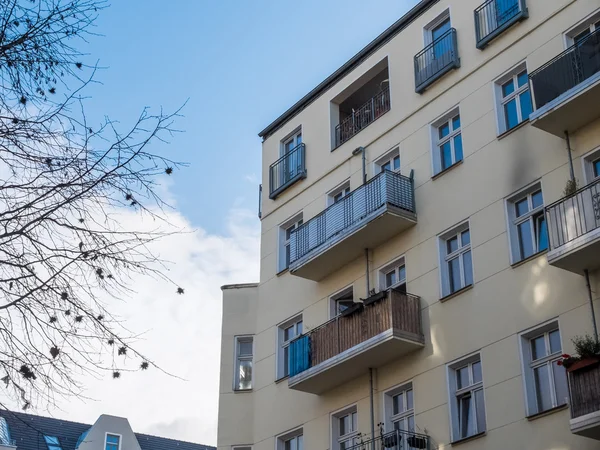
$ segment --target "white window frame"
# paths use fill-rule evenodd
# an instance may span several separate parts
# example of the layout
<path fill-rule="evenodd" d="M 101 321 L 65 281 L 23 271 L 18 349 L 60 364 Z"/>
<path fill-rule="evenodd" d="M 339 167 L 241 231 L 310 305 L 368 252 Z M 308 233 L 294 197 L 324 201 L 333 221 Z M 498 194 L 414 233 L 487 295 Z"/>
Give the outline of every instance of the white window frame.
<path fill-rule="evenodd" d="M 339 310 L 338 303 L 339 299 L 344 297 L 351 293 L 354 298 L 354 285 L 349 285 L 342 289 L 329 296 L 329 316 L 331 320 L 341 314 L 341 311 Z M 354 300 L 343 300 L 349 302 Z"/>
<path fill-rule="evenodd" d="M 285 433 L 278 435 L 275 440 L 275 450 L 285 450 L 287 441 L 288 442 L 296 439 L 296 450 L 303 450 L 304 447 L 303 442 L 303 427 L 299 427 Z"/>
<path fill-rule="evenodd" d="M 293 227 L 298 228 L 303 222 L 303 213 L 299 212 L 291 218 L 279 225 L 278 230 L 278 248 L 277 269 L 277 273 L 283 272 L 289 268 L 287 264 L 287 249 L 290 245 L 290 242 L 287 238 L 287 230 Z"/>
<path fill-rule="evenodd" d="M 463 138 L 462 133 L 462 116 L 460 119 L 460 125 L 457 130 L 453 130 L 453 120 L 456 116 L 460 116 L 460 106 L 456 106 L 432 122 L 430 126 L 432 165 L 432 176 L 435 176 L 449 169 L 458 163 L 464 160 L 464 141 L 463 144 L 463 155 L 461 160 L 457 160 L 455 146 L 454 138 L 459 135 Z M 452 162 L 450 166 L 445 169 L 442 169 L 441 146 L 447 142 L 450 142 L 451 148 L 451 156 Z M 439 138 L 439 129 L 446 124 L 450 125 L 449 126 L 450 133 L 442 139 Z"/>
<path fill-rule="evenodd" d="M 575 44 L 574 38 L 580 34 L 587 29 L 591 32 L 597 31 L 600 21 L 600 8 L 594 12 L 581 21 L 576 25 L 564 33 L 565 50 Z"/>
<path fill-rule="evenodd" d="M 504 106 L 522 93 L 530 89 L 529 82 L 518 88 L 518 75 L 525 71 L 529 74 L 529 72 L 526 61 L 522 61 L 505 73 L 496 79 L 493 83 L 494 93 L 497 124 L 497 135 L 499 136 L 518 127 L 530 118 L 523 119 L 522 115 L 521 106 L 519 99 L 516 100 L 517 110 L 517 115 L 519 122 L 517 125 L 509 130 L 506 121 Z M 515 89 L 512 93 L 505 97 L 503 95 L 502 86 L 512 79 Z M 532 107 L 533 108 L 534 101 L 532 93 L 530 92 Z"/>
<path fill-rule="evenodd" d="M 455 442 L 487 432 L 487 420 L 486 413 L 485 388 L 483 374 L 483 365 L 480 353 L 478 352 L 468 356 L 447 364 L 447 381 L 448 385 L 451 441 Z M 459 407 L 460 399 L 466 396 L 470 396 L 470 411 L 473 415 L 475 429 L 473 433 L 467 436 L 461 436 L 461 419 Z M 469 385 L 458 389 L 457 382 L 457 373 L 460 369 L 468 367 L 469 381 Z M 474 383 L 473 374 L 473 365 L 478 362 L 481 367 L 481 381 Z M 477 409 L 476 394 L 477 391 L 481 391 L 483 396 L 483 411 L 482 413 Z M 478 414 L 480 413 L 483 421 L 482 427 L 479 426 Z"/>
<path fill-rule="evenodd" d="M 539 217 L 543 218 L 546 225 L 546 232 L 548 232 L 544 208 L 544 196 L 541 181 L 537 181 L 505 199 L 505 206 L 507 221 L 508 221 L 510 256 L 511 264 L 515 264 L 527 259 L 534 257 L 539 253 L 548 249 L 539 250 L 538 235 L 540 231 L 538 228 L 538 221 Z M 533 253 L 529 256 L 522 256 L 522 251 L 519 235 L 519 231 L 518 226 L 526 222 L 530 223 L 529 230 L 533 244 Z M 517 218 L 516 205 L 526 198 L 528 205 L 528 212 Z M 542 197 L 542 205 L 534 208 L 532 199 L 533 194 L 541 191 Z"/>
<path fill-rule="evenodd" d="M 383 291 L 394 288 L 398 288 L 402 286 L 406 287 L 407 282 L 406 273 L 406 266 L 405 257 L 404 255 L 386 264 L 378 269 L 379 279 L 379 287 L 380 291 Z M 387 287 L 387 276 L 392 270 L 395 272 L 397 282 Z M 400 268 L 404 268 L 404 278 L 400 278 L 401 272 Z"/>
<path fill-rule="evenodd" d="M 326 199 L 326 208 L 340 201 L 345 197 L 350 194 L 351 190 L 350 189 L 350 180 L 345 180 L 344 182 L 335 188 L 327 194 Z M 342 195 L 337 199 L 335 197 L 339 195 Z"/>
<path fill-rule="evenodd" d="M 119 439 L 118 443 L 117 450 L 120 450 L 122 446 L 122 434 L 111 432 L 105 432 L 104 447 L 104 449 L 102 450 L 107 450 L 107 440 L 109 435 L 113 436 L 117 436 Z"/>
<path fill-rule="evenodd" d="M 240 335 L 234 337 L 234 369 L 233 386 L 233 390 L 238 392 L 249 391 L 253 389 L 253 385 L 254 379 L 253 380 L 254 371 L 253 373 L 254 365 L 254 335 Z M 250 381 L 250 388 L 244 389 L 239 388 L 240 363 L 243 361 L 250 361 L 251 365 L 252 373 Z M 252 347 L 251 354 L 243 356 L 239 354 L 239 346 L 240 342 L 249 342 L 251 343 Z"/>
<path fill-rule="evenodd" d="M 293 144 L 290 148 L 290 150 L 296 148 L 299 144 L 303 142 L 302 127 L 299 127 L 291 133 L 283 139 L 282 139 L 280 147 L 280 157 L 284 156 L 287 152 L 287 144 L 291 142 Z"/>
<path fill-rule="evenodd" d="M 527 416 L 531 416 L 542 413 L 567 404 L 569 398 L 557 399 L 557 382 L 562 383 L 568 397 L 568 388 L 566 372 L 561 366 L 558 371 L 563 380 L 557 380 L 554 369 L 557 361 L 561 359 L 563 351 L 562 335 L 560 331 L 559 320 L 556 318 L 545 323 L 524 331 L 519 334 L 519 339 L 521 360 L 523 375 L 523 381 L 525 404 Z M 551 390 L 550 393 L 551 407 L 545 410 L 540 411 L 537 399 L 537 393 L 534 375 L 534 369 L 544 366 L 547 366 L 550 386 Z M 542 336 L 544 337 L 547 352 L 546 356 L 533 361 L 532 350 L 532 340 Z M 551 353 L 549 337 L 549 332 L 558 331 L 560 340 L 560 348 L 556 353 Z"/>
<path fill-rule="evenodd" d="M 394 423 L 404 420 L 409 421 L 411 416 L 412 418 L 414 429 L 404 431 L 416 431 L 414 407 L 415 403 L 413 384 L 411 380 L 388 390 L 383 393 L 384 416 L 384 423 L 386 432 L 390 432 L 394 431 Z M 403 394 L 403 398 L 404 410 L 399 413 L 395 414 L 393 409 L 394 405 L 394 398 L 401 393 Z M 407 394 L 410 390 L 412 397 L 412 408 L 408 409 L 408 399 Z"/>
<path fill-rule="evenodd" d="M 438 236 L 438 248 L 440 268 L 440 284 L 441 298 L 447 297 L 468 287 L 475 283 L 474 276 L 474 261 L 472 249 L 472 234 L 469 221 L 468 220 L 455 226 Z M 451 287 L 448 263 L 456 258 L 459 258 L 459 264 L 461 287 L 452 291 Z M 469 251 L 471 255 L 471 283 L 467 284 L 465 267 L 464 266 L 464 256 Z M 447 241 L 455 237 L 458 237 L 459 246 L 457 250 L 448 254 Z M 469 230 L 469 244 L 462 245 L 462 232 Z"/>
<path fill-rule="evenodd" d="M 286 379 L 289 375 L 288 371 L 289 369 L 289 358 L 286 362 L 285 353 L 285 349 L 289 348 L 290 342 L 303 333 L 303 317 L 301 313 L 281 323 L 277 327 L 277 337 L 276 380 Z M 285 340 L 285 331 L 291 327 L 294 327 L 294 335 L 290 340 Z M 288 359 L 289 357 L 289 351 L 288 353 Z"/>
<path fill-rule="evenodd" d="M 425 47 L 433 42 L 433 30 L 447 20 L 450 20 L 450 27 L 452 27 L 452 23 L 451 18 L 450 9 L 449 7 L 443 11 L 431 21 L 423 27 L 424 45 Z"/>
<path fill-rule="evenodd" d="M 353 447 L 356 443 L 356 438 L 358 437 L 359 433 L 357 405 L 353 404 L 331 414 L 331 418 L 330 422 L 331 426 L 331 435 L 332 439 L 331 446 L 331 450 L 341 450 L 342 443 L 347 442 L 351 440 Z M 350 421 L 354 429 L 344 435 L 340 435 L 340 419 L 350 416 L 351 417 Z"/>
<path fill-rule="evenodd" d="M 398 167 L 390 171 L 397 173 L 401 173 L 402 161 L 401 161 L 399 145 L 380 157 L 374 161 L 373 166 L 373 173 L 376 175 L 383 172 L 383 166 L 390 162 L 390 167 L 394 167 L 393 160 L 398 158 Z"/>
<path fill-rule="evenodd" d="M 594 163 L 600 160 L 600 147 L 599 147 L 585 154 L 581 157 L 582 165 L 584 176 L 585 185 L 589 184 L 599 179 L 600 179 L 600 172 L 597 176 L 594 172 Z"/>

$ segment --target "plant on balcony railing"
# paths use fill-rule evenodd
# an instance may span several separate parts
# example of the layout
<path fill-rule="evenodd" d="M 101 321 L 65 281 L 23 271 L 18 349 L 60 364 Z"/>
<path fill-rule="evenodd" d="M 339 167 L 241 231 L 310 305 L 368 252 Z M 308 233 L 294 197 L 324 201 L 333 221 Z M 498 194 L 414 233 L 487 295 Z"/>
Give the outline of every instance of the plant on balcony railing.
<path fill-rule="evenodd" d="M 370 216 L 386 205 L 390 205 L 414 213 L 415 209 L 413 178 L 389 171 L 384 171 L 370 180 L 293 231 L 290 240 L 290 260 L 292 264 L 296 261 L 330 241 L 354 226 L 365 221 Z"/>
<path fill-rule="evenodd" d="M 533 72 L 529 76 L 533 89 L 535 108 L 539 109 L 591 77 L 600 72 L 600 28 L 595 31 L 548 62 Z"/>
<path fill-rule="evenodd" d="M 477 44 L 477 48 L 483 49 L 488 43 L 515 23 L 528 17 L 525 0 L 488 0 L 474 11 Z"/>
<path fill-rule="evenodd" d="M 380 436 L 373 438 L 369 438 L 365 435 L 361 433 L 354 437 L 352 444 L 347 446 L 345 450 L 428 450 L 432 448 L 430 436 L 412 431 L 408 430 L 394 430 L 384 434 L 382 422 L 379 424 L 380 432 Z"/>
<path fill-rule="evenodd" d="M 391 105 L 389 88 L 385 88 L 357 109 L 352 111 L 350 115 L 342 120 L 335 128 L 336 138 L 336 147 L 341 145 L 386 113 L 390 110 Z"/>
<path fill-rule="evenodd" d="M 303 142 L 289 151 L 270 166 L 269 171 L 269 198 L 274 199 L 284 190 L 299 180 L 306 177 L 305 144 Z"/>
<path fill-rule="evenodd" d="M 572 340 L 576 353 L 574 356 L 567 354 L 563 354 L 561 359 L 557 361 L 557 364 L 563 366 L 568 370 L 576 370 L 592 363 L 600 362 L 600 342 L 594 337 L 587 335 L 583 336 L 576 336 Z"/>
<path fill-rule="evenodd" d="M 458 53 L 457 36 L 455 28 L 451 28 L 445 33 L 426 47 L 414 57 L 415 81 L 415 89 L 417 93 L 422 93 L 428 86 L 452 69 L 460 67 L 460 61 Z"/>

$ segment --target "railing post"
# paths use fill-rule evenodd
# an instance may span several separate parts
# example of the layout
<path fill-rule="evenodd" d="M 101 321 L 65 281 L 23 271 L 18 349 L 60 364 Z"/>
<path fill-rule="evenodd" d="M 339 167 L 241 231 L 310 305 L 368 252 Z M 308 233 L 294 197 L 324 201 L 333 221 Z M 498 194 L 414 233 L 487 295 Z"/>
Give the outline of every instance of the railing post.
<path fill-rule="evenodd" d="M 375 97 L 372 97 L 371 100 L 371 121 L 372 123 L 375 119 Z"/>
<path fill-rule="evenodd" d="M 340 352 L 340 342 L 339 323 L 339 313 L 336 317 L 336 331 L 337 341 L 336 354 L 339 354 Z"/>

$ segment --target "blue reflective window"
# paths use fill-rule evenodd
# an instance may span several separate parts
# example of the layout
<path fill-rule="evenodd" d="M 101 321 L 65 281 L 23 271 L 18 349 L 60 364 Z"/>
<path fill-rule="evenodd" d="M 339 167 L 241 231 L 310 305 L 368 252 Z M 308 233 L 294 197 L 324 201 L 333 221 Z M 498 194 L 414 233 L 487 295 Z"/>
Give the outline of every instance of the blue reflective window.
<path fill-rule="evenodd" d="M 511 78 L 511 80 L 505 83 L 502 87 L 502 92 L 504 97 L 508 96 L 509 95 L 514 92 L 514 82 Z"/>
<path fill-rule="evenodd" d="M 454 137 L 454 146 L 455 156 L 456 162 L 461 161 L 462 161 L 463 157 L 463 155 L 462 138 L 460 134 Z"/>
<path fill-rule="evenodd" d="M 508 130 L 512 129 L 519 124 L 517 109 L 517 103 L 515 98 L 504 105 L 504 110 L 507 129 Z"/>
<path fill-rule="evenodd" d="M 120 438 L 121 437 L 117 435 L 107 434 L 106 437 L 106 444 L 105 449 L 108 450 L 119 450 Z"/>
<path fill-rule="evenodd" d="M 48 447 L 48 450 L 62 450 L 60 442 L 58 438 L 54 436 L 48 436 L 44 435 L 44 439 Z"/>
<path fill-rule="evenodd" d="M 548 250 L 548 235 L 545 217 L 543 214 L 536 218 L 536 231 L 538 242 L 538 251 Z"/>
<path fill-rule="evenodd" d="M 441 139 L 448 135 L 450 132 L 450 128 L 448 123 L 445 123 L 445 124 L 439 127 L 439 138 Z"/>
<path fill-rule="evenodd" d="M 449 141 L 445 143 L 440 147 L 441 154 L 442 170 L 446 169 L 452 165 L 451 143 Z"/>
<path fill-rule="evenodd" d="M 529 116 L 532 112 L 532 104 L 530 92 L 529 90 L 528 90 L 519 95 L 519 99 L 520 103 L 522 120 L 525 120 L 529 118 Z"/>
<path fill-rule="evenodd" d="M 600 159 L 599 159 L 595 161 L 594 160 L 593 165 L 594 177 L 599 177 L 600 175 Z"/>
<path fill-rule="evenodd" d="M 518 87 L 521 87 L 528 83 L 528 76 L 527 71 L 524 71 L 517 76 L 518 83 Z"/>
<path fill-rule="evenodd" d="M 452 120 L 452 125 L 453 131 L 457 130 L 461 125 L 460 119 L 460 115 L 456 115 Z"/>

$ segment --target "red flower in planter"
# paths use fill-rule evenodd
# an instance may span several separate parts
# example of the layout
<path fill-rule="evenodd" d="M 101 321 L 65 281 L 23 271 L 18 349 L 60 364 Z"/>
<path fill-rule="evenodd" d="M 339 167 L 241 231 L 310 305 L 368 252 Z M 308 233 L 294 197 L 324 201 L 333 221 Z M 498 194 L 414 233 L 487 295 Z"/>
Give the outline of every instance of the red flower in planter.
<path fill-rule="evenodd" d="M 568 354 L 562 354 L 562 356 L 561 354 L 562 358 L 570 358 L 572 357 Z"/>
<path fill-rule="evenodd" d="M 563 361 L 562 360 L 558 360 L 557 363 L 558 366 L 562 366 L 563 365 Z"/>

